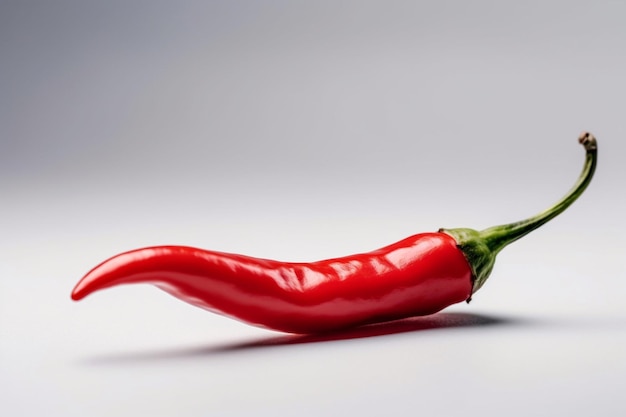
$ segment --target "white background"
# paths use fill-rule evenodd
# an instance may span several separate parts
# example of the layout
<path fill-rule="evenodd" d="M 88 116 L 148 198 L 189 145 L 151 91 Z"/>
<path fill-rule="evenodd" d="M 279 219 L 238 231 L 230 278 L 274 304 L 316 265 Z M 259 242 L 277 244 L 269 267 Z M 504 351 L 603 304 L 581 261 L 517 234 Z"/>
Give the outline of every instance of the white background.
<path fill-rule="evenodd" d="M 1 2 L 0 9 L 0 411 L 1 415 L 102 416 L 147 415 L 223 416 L 362 415 L 497 416 L 624 415 L 623 387 L 626 383 L 626 268 L 623 263 L 626 84 L 626 8 L 622 2 L 410 2 L 189 1 L 169 2 Z M 470 304 L 455 305 L 442 313 L 329 337 L 295 337 L 255 328 L 189 306 L 156 289 L 140 285 L 110 289 L 73 304 L 68 296 L 73 286 L 88 269 L 115 253 L 146 245 L 181 244 L 283 260 L 310 261 L 370 250 L 419 232 L 446 227 L 482 228 L 527 217 L 555 202 L 575 182 L 585 154 L 575 140 L 582 129 L 594 132 L 600 143 L 598 174 L 586 193 L 566 213 L 501 253 L 491 278 Z"/>

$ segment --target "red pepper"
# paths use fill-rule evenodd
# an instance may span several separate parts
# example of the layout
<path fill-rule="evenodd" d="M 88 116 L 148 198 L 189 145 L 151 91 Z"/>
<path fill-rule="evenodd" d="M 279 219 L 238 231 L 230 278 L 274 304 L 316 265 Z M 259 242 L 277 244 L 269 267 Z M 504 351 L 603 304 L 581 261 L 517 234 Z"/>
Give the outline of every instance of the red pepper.
<path fill-rule="evenodd" d="M 79 281 L 72 293 L 72 299 L 78 300 L 95 291 L 116 285 L 134 283 L 150 283 L 191 304 L 259 326 L 291 333 L 317 333 L 366 324 L 434 313 L 452 304 L 467 300 L 483 285 L 492 270 L 496 255 L 501 249 L 560 214 L 580 196 L 591 180 L 597 163 L 597 142 L 590 133 L 582 133 L 579 140 L 586 150 L 585 166 L 578 181 L 569 193 L 551 208 L 524 221 L 494 227 L 481 231 L 469 229 L 442 229 L 435 233 L 418 234 L 372 252 L 310 263 L 289 263 L 181 246 L 161 246 L 139 249 L 117 255 L 96 266 Z"/>

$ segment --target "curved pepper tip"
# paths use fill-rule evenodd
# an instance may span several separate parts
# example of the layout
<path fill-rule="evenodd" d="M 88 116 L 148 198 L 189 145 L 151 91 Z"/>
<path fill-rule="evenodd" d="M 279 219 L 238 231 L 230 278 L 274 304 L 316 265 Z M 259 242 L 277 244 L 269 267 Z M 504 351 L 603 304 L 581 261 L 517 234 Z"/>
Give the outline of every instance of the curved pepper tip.
<path fill-rule="evenodd" d="M 78 301 L 84 298 L 89 292 L 85 290 L 84 280 L 84 276 L 77 284 L 74 288 L 71 293 L 71 299 L 75 301 Z"/>
<path fill-rule="evenodd" d="M 71 299 L 75 301 L 79 301 L 94 292 L 110 286 L 115 285 L 115 279 L 119 277 L 120 274 L 115 267 L 114 263 L 109 260 L 104 262 L 91 270 L 80 279 L 71 292 Z"/>
<path fill-rule="evenodd" d="M 108 284 L 112 277 L 110 269 L 111 259 L 109 259 L 94 268 L 83 276 L 76 284 L 71 293 L 71 299 L 75 301 L 79 301 L 93 292 L 103 288 Z"/>
<path fill-rule="evenodd" d="M 78 301 L 94 292 L 110 287 L 125 283 L 144 282 L 146 279 L 132 279 L 136 277 L 137 273 L 141 274 L 159 265 L 159 263 L 153 264 L 155 257 L 169 254 L 169 247 L 153 247 L 133 250 L 116 255 L 106 260 L 89 271 L 80 279 L 71 292 L 71 300 Z"/>

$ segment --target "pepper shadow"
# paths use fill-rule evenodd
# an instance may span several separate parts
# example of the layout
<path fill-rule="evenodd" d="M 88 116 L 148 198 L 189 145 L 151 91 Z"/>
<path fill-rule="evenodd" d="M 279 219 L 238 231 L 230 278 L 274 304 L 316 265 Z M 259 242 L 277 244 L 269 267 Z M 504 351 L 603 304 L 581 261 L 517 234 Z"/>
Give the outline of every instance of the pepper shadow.
<path fill-rule="evenodd" d="M 405 333 L 464 328 L 510 325 L 521 324 L 522 320 L 510 318 L 497 317 L 479 314 L 461 313 L 440 313 L 435 315 L 420 317 L 414 317 L 393 321 L 367 325 L 338 331 L 320 334 L 299 335 L 291 334 L 277 336 L 246 342 L 204 347 L 172 349 L 158 351 L 126 353 L 96 357 L 86 361 L 91 364 L 107 364 L 136 363 L 154 361 L 194 358 L 220 354 L 290 346 L 295 345 L 334 342 L 393 335 Z"/>

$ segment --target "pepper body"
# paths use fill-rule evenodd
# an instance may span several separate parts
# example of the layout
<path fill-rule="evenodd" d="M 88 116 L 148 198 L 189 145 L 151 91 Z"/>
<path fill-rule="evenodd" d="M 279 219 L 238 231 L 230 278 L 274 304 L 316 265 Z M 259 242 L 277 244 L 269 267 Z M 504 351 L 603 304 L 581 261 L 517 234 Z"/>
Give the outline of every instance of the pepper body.
<path fill-rule="evenodd" d="M 329 331 L 364 324 L 434 313 L 448 306 L 468 299 L 472 292 L 472 270 L 453 237 L 443 233 L 425 233 L 412 236 L 372 252 L 310 263 L 289 263 L 181 246 L 163 246 L 139 249 L 115 256 L 91 270 L 77 285 L 71 296 L 77 300 L 96 290 L 121 284 L 138 283 L 151 283 L 184 301 L 202 308 L 241 320 L 250 324 L 291 333 L 313 333 Z"/>

